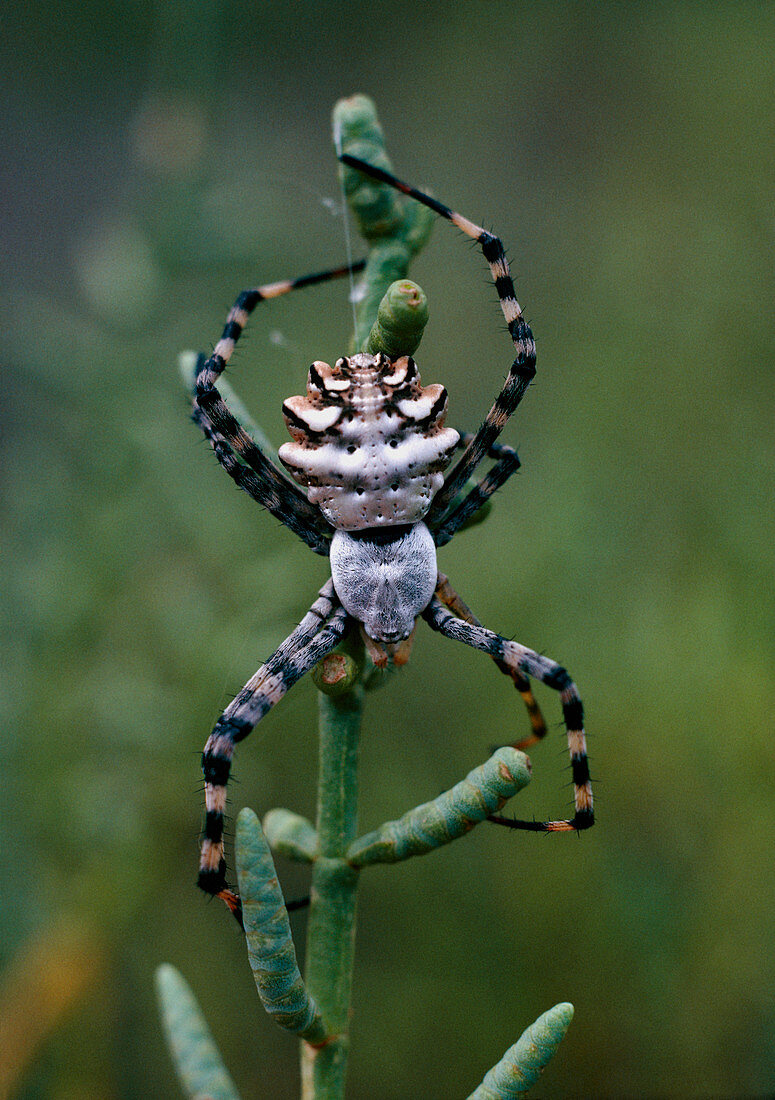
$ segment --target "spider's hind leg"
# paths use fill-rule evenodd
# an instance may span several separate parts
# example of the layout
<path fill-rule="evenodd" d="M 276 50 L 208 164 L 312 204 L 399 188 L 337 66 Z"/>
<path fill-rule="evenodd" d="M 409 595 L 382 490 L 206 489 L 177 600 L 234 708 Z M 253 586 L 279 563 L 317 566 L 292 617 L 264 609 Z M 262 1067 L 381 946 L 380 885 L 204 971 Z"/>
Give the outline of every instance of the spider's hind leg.
<path fill-rule="evenodd" d="M 298 278 L 260 286 L 241 293 L 229 313 L 221 336 L 209 358 L 200 355 L 195 388 L 193 420 L 199 424 L 212 446 L 218 459 L 235 482 L 318 553 L 328 555 L 330 530 L 319 510 L 264 454 L 228 407 L 216 385 L 230 358 L 252 312 L 259 303 L 285 294 L 293 290 L 334 279 L 363 268 L 363 261 L 349 267 L 341 267 Z"/>
<path fill-rule="evenodd" d="M 343 163 L 394 188 L 426 206 L 450 222 L 478 244 L 489 267 L 516 356 L 505 381 L 486 417 L 432 503 L 429 513 L 431 520 L 444 514 L 463 489 L 470 476 L 486 455 L 522 399 L 536 372 L 535 364 L 536 356 L 534 338 L 517 300 L 504 248 L 499 238 L 431 196 L 404 182 L 385 170 L 346 153 L 338 157 Z"/>
<path fill-rule="evenodd" d="M 434 596 L 423 616 L 432 628 L 445 636 L 478 649 L 504 664 L 509 671 L 513 669 L 540 681 L 559 692 L 567 734 L 574 789 L 574 818 L 564 820 L 524 821 L 498 817 L 490 818 L 495 822 L 513 828 L 540 832 L 578 831 L 588 828 L 594 824 L 593 800 L 583 725 L 583 707 L 576 686 L 565 669 L 553 661 L 517 643 L 498 635 L 482 626 L 456 617 L 444 604 L 438 596 Z"/>
<path fill-rule="evenodd" d="M 461 501 L 450 501 L 450 509 L 446 514 L 431 518 L 427 521 L 437 547 L 444 545 L 482 508 L 496 491 L 520 468 L 521 464 L 516 449 L 507 445 L 495 443 L 489 448 L 488 457 L 494 461 L 492 468 L 473 486 L 469 481 L 470 489 Z M 474 437 L 472 433 L 461 433 L 460 444 L 465 447 L 469 446 Z M 464 486 L 464 494 L 468 486 Z"/>
<path fill-rule="evenodd" d="M 241 908 L 238 896 L 227 884 L 223 837 L 227 787 L 235 744 L 247 737 L 254 727 L 297 681 L 340 642 L 348 626 L 348 615 L 335 598 L 333 582 L 329 580 L 301 622 L 270 658 L 256 672 L 220 716 L 204 748 L 202 762 L 205 784 L 206 815 L 201 848 L 198 884 L 207 893 L 222 898 L 241 924 Z"/>

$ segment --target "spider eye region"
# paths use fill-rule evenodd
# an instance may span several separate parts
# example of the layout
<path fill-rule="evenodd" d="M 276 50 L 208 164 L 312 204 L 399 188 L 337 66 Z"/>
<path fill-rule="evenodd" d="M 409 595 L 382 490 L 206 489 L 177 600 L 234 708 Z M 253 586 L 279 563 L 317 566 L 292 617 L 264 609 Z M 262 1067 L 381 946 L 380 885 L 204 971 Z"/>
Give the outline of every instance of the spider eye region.
<path fill-rule="evenodd" d="M 424 523 L 419 522 L 408 528 L 395 529 L 396 537 L 390 537 L 390 529 L 360 532 L 356 535 L 338 529 L 334 534 L 330 549 L 330 562 L 334 586 L 338 597 L 347 612 L 363 624 L 368 636 L 379 642 L 394 643 L 407 638 L 412 631 L 416 617 L 428 606 L 435 590 L 437 577 L 436 548 L 429 530 Z"/>

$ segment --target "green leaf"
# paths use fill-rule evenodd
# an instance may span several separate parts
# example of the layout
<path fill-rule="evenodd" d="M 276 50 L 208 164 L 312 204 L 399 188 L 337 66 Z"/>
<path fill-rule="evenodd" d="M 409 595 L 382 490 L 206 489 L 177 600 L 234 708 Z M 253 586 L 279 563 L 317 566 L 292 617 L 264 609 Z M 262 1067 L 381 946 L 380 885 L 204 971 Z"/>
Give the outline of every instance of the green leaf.
<path fill-rule="evenodd" d="M 260 998 L 265 1009 L 278 1025 L 313 1044 L 320 1044 L 326 1037 L 326 1031 L 316 1004 L 309 994 L 299 971 L 287 912 L 271 854 L 258 818 L 251 810 L 245 808 L 238 814 L 235 851 L 239 887 L 249 960 Z"/>
<path fill-rule="evenodd" d="M 236 1088 L 222 1061 L 207 1024 L 192 992 L 180 973 L 171 965 L 163 964 L 156 970 L 156 987 L 166 1039 L 184 1092 L 192 1100 L 240 1100 Z"/>
<path fill-rule="evenodd" d="M 516 1100 L 537 1082 L 543 1070 L 552 1058 L 565 1035 L 575 1013 L 571 1003 L 560 1003 L 549 1010 L 535 1021 L 487 1074 L 479 1087 L 466 1100 Z"/>
<path fill-rule="evenodd" d="M 465 779 L 434 800 L 414 808 L 398 820 L 385 823 L 378 829 L 357 839 L 350 847 L 346 856 L 351 865 L 358 867 L 377 862 L 395 862 L 417 855 L 425 854 L 461 836 L 492 814 L 498 812 L 509 799 L 530 781 L 528 758 L 524 754 L 510 747 L 502 747 L 485 764 L 471 771 Z"/>

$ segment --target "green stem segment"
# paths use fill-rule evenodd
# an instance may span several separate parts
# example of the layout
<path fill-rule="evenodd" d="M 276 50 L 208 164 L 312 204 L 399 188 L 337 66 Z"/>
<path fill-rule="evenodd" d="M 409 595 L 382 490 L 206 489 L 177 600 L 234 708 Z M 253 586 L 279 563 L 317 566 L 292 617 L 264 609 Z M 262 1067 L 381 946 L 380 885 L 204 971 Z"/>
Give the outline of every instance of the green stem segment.
<path fill-rule="evenodd" d="M 361 284 L 362 294 L 356 310 L 356 329 L 352 350 L 364 350 L 381 301 L 391 283 L 406 278 L 411 259 L 427 242 L 436 216 L 428 208 L 407 199 L 393 188 L 378 182 L 347 166 L 341 165 L 340 170 L 347 201 L 361 234 L 370 245 L 366 267 Z M 334 140 L 337 154 L 347 153 L 391 172 L 392 167 L 385 148 L 384 138 L 373 101 L 365 95 L 355 95 L 337 102 L 332 117 Z"/>
<path fill-rule="evenodd" d="M 302 816 L 283 808 L 276 808 L 267 812 L 262 823 L 265 837 L 272 853 L 297 862 L 312 863 L 317 856 L 317 833 L 312 823 Z"/>
<path fill-rule="evenodd" d="M 349 1044 L 348 1024 L 354 950 L 357 873 L 345 860 L 345 853 L 355 837 L 357 826 L 357 774 L 358 746 L 364 690 L 359 686 L 344 695 L 332 697 L 321 692 L 318 809 L 318 856 L 314 864 L 307 941 L 306 986 L 319 1008 L 331 1040 L 317 1048 L 305 1042 L 302 1049 L 302 1100 L 339 1100 L 343 1097 Z"/>
<path fill-rule="evenodd" d="M 574 1014 L 573 1004 L 565 1002 L 557 1005 L 540 1016 L 487 1074 L 479 1087 L 466 1100 L 519 1100 L 539 1079 L 544 1069 L 556 1052 L 570 1025 Z"/>
<path fill-rule="evenodd" d="M 348 859 L 352 865 L 359 867 L 378 862 L 391 863 L 427 853 L 464 835 L 476 825 L 501 809 L 505 803 L 530 781 L 529 759 L 522 753 L 507 746 L 501 748 L 483 765 L 471 771 L 465 779 L 432 801 L 416 807 L 397 820 L 384 823 L 376 830 L 358 839 L 348 850 Z"/>
<path fill-rule="evenodd" d="M 363 663 L 362 647 L 351 641 L 312 672 L 320 694 L 320 734 L 317 839 L 318 853 L 314 863 L 307 941 L 306 986 L 319 1008 L 330 1038 L 323 1046 L 302 1045 L 302 1100 L 342 1100 L 349 1044 L 348 1024 L 354 950 L 357 872 L 344 858 L 355 837 L 357 826 L 357 756 L 364 690 L 359 678 Z M 381 351 L 393 358 L 413 353 L 419 344 L 428 314 L 424 292 L 406 278 L 410 259 L 427 241 L 434 218 L 430 211 L 343 165 L 342 179 L 350 208 L 370 248 L 362 283 L 353 348 L 376 354 Z M 373 101 L 361 95 L 337 102 L 332 120 L 337 153 L 346 152 L 390 168 Z"/>
<path fill-rule="evenodd" d="M 377 315 L 364 346 L 364 350 L 372 355 L 383 351 L 391 360 L 414 353 L 420 342 L 428 317 L 427 299 L 421 287 L 406 278 L 392 282 L 381 301 Z"/>

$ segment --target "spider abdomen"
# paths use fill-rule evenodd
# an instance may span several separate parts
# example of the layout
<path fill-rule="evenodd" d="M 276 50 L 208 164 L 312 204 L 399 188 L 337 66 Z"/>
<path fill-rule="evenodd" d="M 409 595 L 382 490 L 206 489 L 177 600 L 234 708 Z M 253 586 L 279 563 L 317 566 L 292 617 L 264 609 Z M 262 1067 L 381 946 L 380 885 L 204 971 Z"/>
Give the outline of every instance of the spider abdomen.
<path fill-rule="evenodd" d="M 333 527 L 347 531 L 415 523 L 424 517 L 436 492 L 442 487 L 443 475 L 459 439 L 458 432 L 444 426 L 447 407 L 447 393 L 442 385 L 422 386 L 415 362 L 408 356 L 392 361 L 385 356 L 362 353 L 338 360 L 334 367 L 316 361 L 310 368 L 306 395 L 288 398 L 282 409 L 293 441 L 282 446 L 278 455 L 296 481 L 306 488 L 308 499 L 319 507 Z"/>

